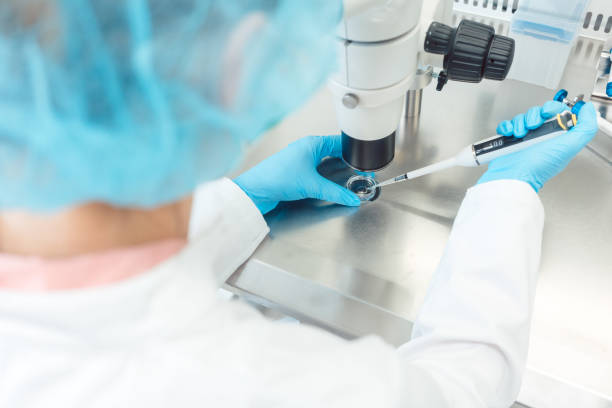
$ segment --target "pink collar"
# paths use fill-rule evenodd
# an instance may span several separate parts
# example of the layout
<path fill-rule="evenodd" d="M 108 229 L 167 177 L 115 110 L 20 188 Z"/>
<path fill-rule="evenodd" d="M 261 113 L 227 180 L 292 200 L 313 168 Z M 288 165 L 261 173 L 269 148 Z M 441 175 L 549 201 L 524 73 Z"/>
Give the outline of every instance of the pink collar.
<path fill-rule="evenodd" d="M 0 254 L 0 289 L 24 290 L 33 291 L 48 291 L 84 288 L 108 284 L 126 279 L 147 271 L 156 265 L 178 253 L 186 244 L 186 240 L 174 239 L 139 246 L 129 247 L 77 256 L 69 258 L 51 259 L 36 257 L 25 257 L 6 254 Z"/>

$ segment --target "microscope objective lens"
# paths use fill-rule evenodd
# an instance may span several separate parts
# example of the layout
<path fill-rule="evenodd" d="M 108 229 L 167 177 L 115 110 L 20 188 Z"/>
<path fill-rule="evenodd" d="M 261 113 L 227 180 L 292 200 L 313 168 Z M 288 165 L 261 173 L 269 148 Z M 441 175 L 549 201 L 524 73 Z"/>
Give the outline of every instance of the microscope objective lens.
<path fill-rule="evenodd" d="M 347 180 L 346 187 L 353 192 L 363 201 L 373 201 L 377 198 L 380 193 L 380 189 L 377 185 L 376 181 L 372 177 L 359 175 L 355 175 Z"/>

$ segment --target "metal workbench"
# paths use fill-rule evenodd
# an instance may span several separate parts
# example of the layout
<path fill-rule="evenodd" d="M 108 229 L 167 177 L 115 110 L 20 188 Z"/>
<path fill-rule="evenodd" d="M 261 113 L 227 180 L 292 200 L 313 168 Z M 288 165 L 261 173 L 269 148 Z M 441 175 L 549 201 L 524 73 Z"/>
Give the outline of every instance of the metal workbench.
<path fill-rule="evenodd" d="M 355 209 L 309 200 L 281 205 L 266 217 L 271 230 L 269 236 L 246 265 L 230 277 L 226 284 L 228 289 L 251 300 L 348 337 L 374 333 L 397 345 L 409 339 L 411 326 L 446 243 L 453 221 L 467 188 L 475 184 L 484 168 L 458 168 L 385 188 L 377 200 Z M 542 263 L 537 292 L 527 371 L 518 402 L 533 407 L 612 407 L 612 186 L 612 139 L 600 132 L 591 145 L 580 153 L 562 174 L 547 183 L 540 193 L 546 213 Z M 381 179 L 449 157 L 465 145 L 493 134 L 497 123 L 552 98 L 554 91 L 514 81 L 494 82 L 486 81 L 479 84 L 449 83 L 441 93 L 430 86 L 424 91 L 419 133 L 400 132 L 395 161 L 379 175 Z M 247 168 L 287 145 L 290 141 L 309 134 L 334 134 L 338 132 L 330 94 L 323 88 L 309 103 L 270 132 L 252 150 L 242 167 Z M 592 84 L 586 76 L 578 77 L 567 71 L 563 84 L 573 94 Z M 330 162 L 327 171 L 334 177 L 345 177 L 339 165 Z M 612 117 L 604 105 L 597 105 L 603 114 Z"/>

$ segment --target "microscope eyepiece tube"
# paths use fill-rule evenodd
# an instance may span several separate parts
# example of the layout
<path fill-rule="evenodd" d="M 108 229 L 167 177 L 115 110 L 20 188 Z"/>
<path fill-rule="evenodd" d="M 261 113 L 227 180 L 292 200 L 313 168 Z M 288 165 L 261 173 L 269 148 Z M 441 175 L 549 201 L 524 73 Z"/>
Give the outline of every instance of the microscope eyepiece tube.
<path fill-rule="evenodd" d="M 395 151 L 395 137 L 396 131 L 386 137 L 375 140 L 362 140 L 354 138 L 342 132 L 342 156 L 346 164 L 356 170 L 364 172 L 377 171 L 381 170 L 391 163 L 394 157 Z"/>

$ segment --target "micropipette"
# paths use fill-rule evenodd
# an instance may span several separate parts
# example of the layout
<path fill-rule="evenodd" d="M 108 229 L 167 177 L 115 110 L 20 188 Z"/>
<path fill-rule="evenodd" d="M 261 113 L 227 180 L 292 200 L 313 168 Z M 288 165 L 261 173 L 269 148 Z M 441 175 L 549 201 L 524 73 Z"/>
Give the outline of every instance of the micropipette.
<path fill-rule="evenodd" d="M 416 178 L 455 166 L 474 167 L 484 164 L 498 157 L 522 150 L 533 145 L 553 138 L 568 131 L 576 125 L 576 116 L 569 111 L 564 111 L 546 122 L 536 129 L 529 130 L 525 136 L 521 138 L 510 136 L 496 135 L 492 137 L 467 146 L 453 157 L 425 167 L 421 168 L 375 184 L 376 188 Z"/>

